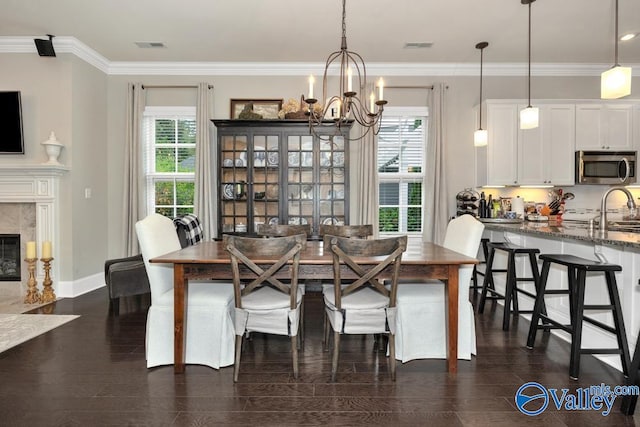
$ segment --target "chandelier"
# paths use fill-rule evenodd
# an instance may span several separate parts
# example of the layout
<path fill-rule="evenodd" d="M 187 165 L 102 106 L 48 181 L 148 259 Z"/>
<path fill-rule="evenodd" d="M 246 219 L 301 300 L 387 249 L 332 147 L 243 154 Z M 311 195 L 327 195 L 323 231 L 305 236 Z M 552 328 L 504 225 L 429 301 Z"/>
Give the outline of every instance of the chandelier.
<path fill-rule="evenodd" d="M 367 89 L 367 82 L 366 67 L 363 59 L 358 53 L 348 50 L 346 35 L 346 0 L 342 0 L 342 34 L 340 50 L 331 53 L 326 61 L 322 83 L 322 99 L 324 104 L 315 105 L 320 101 L 314 97 L 314 76 L 309 76 L 309 90 L 306 102 L 309 106 L 308 116 L 310 132 L 319 137 L 317 131 L 318 127 L 334 127 L 338 129 L 345 123 L 355 121 L 364 129 L 359 137 L 349 139 L 356 140 L 361 139 L 372 130 L 376 136 L 380 128 L 383 106 L 388 102 L 383 99 L 384 82 L 381 77 L 378 82 L 378 97 L 372 89 L 368 97 L 368 104 L 359 97 L 359 93 L 364 94 Z M 328 81 L 329 69 L 334 63 L 339 67 L 338 94 L 328 95 Z"/>

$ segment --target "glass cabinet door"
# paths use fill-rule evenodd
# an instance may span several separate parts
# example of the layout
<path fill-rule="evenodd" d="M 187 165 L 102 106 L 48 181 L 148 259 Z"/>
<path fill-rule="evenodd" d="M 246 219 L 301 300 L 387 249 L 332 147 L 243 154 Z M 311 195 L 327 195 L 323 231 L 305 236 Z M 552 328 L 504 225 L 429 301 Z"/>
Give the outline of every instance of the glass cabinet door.
<path fill-rule="evenodd" d="M 346 223 L 346 213 L 345 206 L 346 196 L 345 166 L 346 162 L 345 139 L 341 136 L 335 136 L 328 140 L 321 140 L 319 146 L 319 223 L 326 224 L 340 225 Z"/>
<path fill-rule="evenodd" d="M 247 135 L 238 134 L 240 135 L 225 135 L 220 137 L 221 147 L 221 177 L 220 181 L 221 209 L 221 214 L 222 232 L 246 232 L 248 221 L 247 198 L 248 184 L 248 170 L 247 166 L 248 158 L 248 147 L 247 143 L 248 139 Z"/>
<path fill-rule="evenodd" d="M 253 204 L 253 232 L 257 231 L 258 225 L 266 223 L 273 224 L 279 224 L 279 175 L 280 171 L 279 144 L 280 139 L 278 135 L 259 135 L 257 134 L 253 136 L 253 149 L 252 190 L 251 196 Z"/>

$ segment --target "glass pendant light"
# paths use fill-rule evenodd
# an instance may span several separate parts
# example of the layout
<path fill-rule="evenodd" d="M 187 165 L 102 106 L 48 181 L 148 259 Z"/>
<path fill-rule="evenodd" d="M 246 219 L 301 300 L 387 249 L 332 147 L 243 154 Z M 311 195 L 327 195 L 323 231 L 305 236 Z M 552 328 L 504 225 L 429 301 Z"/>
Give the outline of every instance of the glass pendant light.
<path fill-rule="evenodd" d="M 631 92 L 631 78 L 632 76 L 631 67 L 623 67 L 619 65 L 618 60 L 618 0 L 615 0 L 615 59 L 614 66 L 601 74 L 601 99 L 617 99 L 629 95 Z"/>
<path fill-rule="evenodd" d="M 486 129 L 482 129 L 482 98 L 483 76 L 483 50 L 490 44 L 487 42 L 479 42 L 475 47 L 480 50 L 481 57 L 480 66 L 480 93 L 479 110 L 479 114 L 478 129 L 474 133 L 474 147 L 480 147 L 488 145 L 488 133 Z"/>
<path fill-rule="evenodd" d="M 528 18 L 528 106 L 520 111 L 520 129 L 530 129 L 537 128 L 539 124 L 539 111 L 537 107 L 532 107 L 531 104 L 531 4 L 536 0 L 521 0 L 521 4 L 527 4 L 529 9 Z"/>

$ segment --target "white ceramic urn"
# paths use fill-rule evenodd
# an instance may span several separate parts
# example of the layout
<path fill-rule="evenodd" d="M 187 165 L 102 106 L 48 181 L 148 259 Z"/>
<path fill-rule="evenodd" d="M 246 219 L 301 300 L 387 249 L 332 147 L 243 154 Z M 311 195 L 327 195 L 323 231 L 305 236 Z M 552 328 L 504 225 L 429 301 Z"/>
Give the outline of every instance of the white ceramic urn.
<path fill-rule="evenodd" d="M 64 145 L 57 140 L 54 132 L 52 131 L 50 134 L 49 139 L 40 143 L 45 147 L 45 151 L 48 157 L 48 161 L 43 164 L 60 165 L 58 158 Z"/>

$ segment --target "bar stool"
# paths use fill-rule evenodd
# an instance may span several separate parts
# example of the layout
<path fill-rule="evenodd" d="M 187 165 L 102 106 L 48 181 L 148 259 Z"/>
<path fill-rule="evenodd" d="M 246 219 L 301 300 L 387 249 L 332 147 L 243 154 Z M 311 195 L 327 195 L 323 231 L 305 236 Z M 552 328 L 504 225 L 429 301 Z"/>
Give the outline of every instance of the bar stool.
<path fill-rule="evenodd" d="M 484 278 L 486 270 L 486 266 L 488 255 L 488 249 L 487 245 L 491 239 L 486 238 L 482 238 L 481 241 L 482 258 L 480 259 L 478 264 L 474 265 L 472 275 L 472 283 L 473 283 L 470 287 L 474 292 L 474 299 L 477 295 L 478 289 L 482 289 L 482 285 L 478 283 L 478 274 Z M 478 271 L 477 267 L 480 265 L 485 265 L 485 271 Z"/>
<path fill-rule="evenodd" d="M 539 254 L 540 250 L 536 248 L 526 248 L 505 242 L 487 242 L 488 255 L 481 295 L 477 313 L 483 313 L 486 299 L 504 300 L 503 330 L 509 330 L 511 312 L 517 317 L 520 313 L 532 313 L 532 310 L 519 310 L 518 303 L 518 294 L 521 293 L 534 299 L 538 293 L 539 281 L 539 275 L 536 258 L 536 254 Z M 515 260 L 518 255 L 527 255 L 529 260 L 532 273 L 532 277 L 517 277 Z M 508 256 L 507 265 L 507 269 L 497 269 L 493 267 L 493 261 L 496 250 L 507 252 Z M 496 291 L 493 276 L 494 273 L 506 273 L 505 291 L 503 295 Z M 517 282 L 532 282 L 535 284 L 536 294 L 530 292 L 517 286 Z M 513 304 L 513 311 L 510 310 Z"/>
<path fill-rule="evenodd" d="M 629 372 L 630 358 L 622 313 L 615 276 L 615 272 L 623 270 L 619 265 L 603 263 L 571 255 L 557 254 L 543 254 L 538 257 L 543 261 L 540 277 L 540 286 L 531 321 L 527 343 L 529 349 L 533 348 L 538 328 L 551 329 L 561 329 L 571 334 L 571 350 L 569 374 L 572 379 L 578 379 L 581 354 L 620 354 L 623 372 L 626 377 Z M 590 323 L 608 332 L 616 335 L 619 348 L 601 349 L 581 349 L 582 327 L 583 321 Z M 610 304 L 584 305 L 586 272 L 604 272 L 610 301 Z M 570 324 L 562 324 L 541 312 L 544 305 L 544 296 L 552 294 L 569 294 Z M 559 264 L 567 267 L 568 277 L 568 289 L 545 290 L 551 263 Z M 583 315 L 585 310 L 612 310 L 615 327 L 609 326 L 599 321 Z M 549 323 L 542 325 L 537 324 L 540 319 Z"/>

